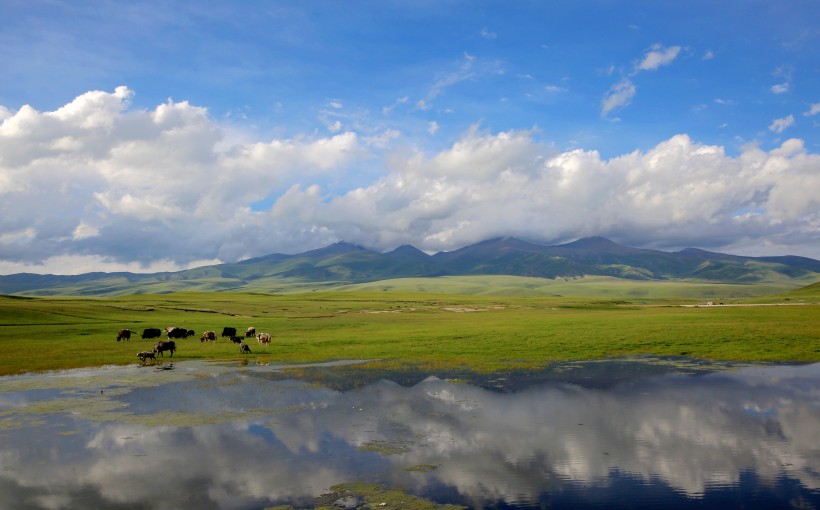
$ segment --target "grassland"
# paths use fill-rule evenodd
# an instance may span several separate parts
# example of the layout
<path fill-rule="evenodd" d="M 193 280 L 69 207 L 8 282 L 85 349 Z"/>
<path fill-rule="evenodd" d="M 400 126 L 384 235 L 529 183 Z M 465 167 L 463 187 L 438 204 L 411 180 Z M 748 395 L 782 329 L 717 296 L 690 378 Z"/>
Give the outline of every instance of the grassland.
<path fill-rule="evenodd" d="M 486 371 L 541 366 L 554 360 L 587 359 L 630 355 L 687 356 L 726 360 L 783 361 L 820 361 L 820 288 L 817 284 L 789 293 L 748 300 L 775 303 L 779 306 L 727 306 L 691 306 L 699 301 L 690 298 L 556 297 L 521 297 L 500 295 L 440 294 L 429 292 L 341 291 L 292 294 L 216 293 L 184 293 L 137 295 L 109 298 L 38 298 L 0 297 L 0 374 L 114 364 L 137 363 L 136 352 L 152 349 L 154 340 L 115 341 L 119 328 L 136 330 L 175 325 L 197 331 L 197 337 L 177 341 L 178 349 L 173 359 L 242 359 L 236 345 L 223 338 L 215 343 L 199 342 L 201 332 L 231 326 L 243 330 L 250 325 L 273 336 L 270 347 L 248 342 L 254 352 L 243 359 L 278 362 L 311 362 L 341 359 L 378 359 L 387 364 L 409 362 L 435 367 L 471 368 Z"/>
<path fill-rule="evenodd" d="M 649 281 L 618 278 L 606 276 L 592 276 L 552 279 L 498 275 L 482 275 L 478 276 L 453 276 L 434 278 L 405 278 L 342 286 L 337 290 L 358 291 L 428 292 L 447 294 L 488 295 L 500 295 L 526 297 L 552 297 L 656 300 L 661 299 L 692 300 L 733 300 L 760 297 L 767 298 L 771 295 L 792 291 L 809 283 L 787 278 L 772 279 L 762 283 L 749 284 L 735 283 L 719 283 L 706 281 L 684 280 Z"/>

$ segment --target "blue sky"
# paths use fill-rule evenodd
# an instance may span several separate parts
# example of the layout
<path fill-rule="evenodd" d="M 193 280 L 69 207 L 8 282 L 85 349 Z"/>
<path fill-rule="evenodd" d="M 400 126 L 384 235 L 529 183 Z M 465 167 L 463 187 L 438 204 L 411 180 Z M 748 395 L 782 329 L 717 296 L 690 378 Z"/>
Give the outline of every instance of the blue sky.
<path fill-rule="evenodd" d="M 760 1 L 360 2 L 140 2 L 4 0 L 0 6 L 0 190 L 4 219 L 0 220 L 0 272 L 77 272 L 88 268 L 146 270 L 178 268 L 280 252 L 296 252 L 343 240 L 386 251 L 406 242 L 429 251 L 447 250 L 498 235 L 514 235 L 545 244 L 602 234 L 628 244 L 666 249 L 692 246 L 750 254 L 798 254 L 820 258 L 818 131 L 820 110 L 820 3 L 813 1 Z M 139 240 L 141 250 L 122 249 L 124 240 Z M 161 243 L 170 236 L 181 239 L 174 250 Z M 29 205 L 45 199 L 54 209 Z"/>

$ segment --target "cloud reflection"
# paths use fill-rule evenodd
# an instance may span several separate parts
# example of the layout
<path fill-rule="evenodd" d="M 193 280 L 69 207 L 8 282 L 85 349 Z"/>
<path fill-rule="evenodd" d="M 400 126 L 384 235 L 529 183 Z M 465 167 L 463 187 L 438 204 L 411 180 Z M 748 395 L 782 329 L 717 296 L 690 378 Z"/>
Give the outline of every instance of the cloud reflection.
<path fill-rule="evenodd" d="M 770 489 L 785 477 L 802 485 L 803 497 L 820 498 L 820 366 L 755 367 L 706 375 L 670 375 L 629 380 L 607 388 L 590 388 L 555 381 L 508 393 L 430 377 L 408 388 L 386 380 L 343 392 L 304 382 L 272 378 L 262 374 L 238 374 L 230 369 L 207 378 L 136 389 L 115 398 L 128 406 L 99 417 L 54 413 L 26 427 L 7 426 L 0 434 L 0 508 L 43 508 L 139 506 L 150 508 L 254 508 L 279 503 L 310 506 L 313 498 L 340 482 L 367 481 L 405 488 L 416 494 L 458 493 L 461 503 L 477 506 L 505 503 L 536 504 L 544 494 L 582 488 L 611 491 L 615 480 L 624 477 L 646 485 L 661 484 L 688 498 L 700 498 L 717 488 L 735 487 L 746 473 L 754 473 L 761 489 Z M 150 426 L 143 419 L 157 420 L 163 413 L 195 412 L 213 417 L 210 424 L 199 419 L 192 426 Z M 28 420 L 24 391 L 4 398 L 15 402 L 15 407 L 2 413 L 4 419 Z M 401 444 L 405 453 L 362 451 L 362 445 Z M 437 466 L 429 472 L 407 472 L 413 466 Z"/>

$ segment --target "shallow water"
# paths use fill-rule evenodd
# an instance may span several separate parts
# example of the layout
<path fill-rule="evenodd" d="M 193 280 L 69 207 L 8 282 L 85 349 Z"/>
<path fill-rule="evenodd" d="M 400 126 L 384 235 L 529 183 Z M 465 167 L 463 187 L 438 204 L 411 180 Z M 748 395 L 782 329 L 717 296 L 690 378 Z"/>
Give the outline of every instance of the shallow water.
<path fill-rule="evenodd" d="M 186 362 L 152 367 L 115 367 L 0 378 L 0 508 L 218 508 L 245 509 L 287 504 L 298 508 L 315 507 L 315 499 L 338 483 L 375 482 L 435 502 L 482 508 L 820 508 L 820 365 L 717 365 L 688 360 L 637 359 L 557 364 L 544 371 L 486 375 L 429 373 L 412 370 L 382 374 L 351 363 L 289 367 Z"/>

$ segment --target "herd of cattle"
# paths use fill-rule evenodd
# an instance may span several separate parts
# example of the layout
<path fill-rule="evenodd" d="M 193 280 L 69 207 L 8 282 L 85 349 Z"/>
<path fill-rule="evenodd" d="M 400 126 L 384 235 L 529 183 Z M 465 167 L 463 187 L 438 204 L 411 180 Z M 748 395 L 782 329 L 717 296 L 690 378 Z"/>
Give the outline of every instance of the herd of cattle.
<path fill-rule="evenodd" d="M 140 351 L 137 356 L 143 364 L 149 359 L 155 360 L 157 355 L 164 357 L 164 352 L 168 351 L 172 358 L 176 348 L 176 343 L 173 339 L 183 339 L 197 335 L 195 331 L 172 326 L 162 330 L 158 328 L 147 328 L 141 333 L 127 329 L 120 329 L 116 338 L 117 342 L 130 340 L 133 335 L 138 335 L 144 339 L 161 338 L 164 332 L 168 340 L 160 340 L 156 342 L 152 351 Z M 223 327 L 221 338 L 229 337 L 230 341 L 239 345 L 240 353 L 251 353 L 250 347 L 242 340 L 255 337 L 260 345 L 270 344 L 271 335 L 265 332 L 256 333 L 255 327 L 247 327 L 243 337 L 238 336 L 236 328 L 230 327 Z M 217 341 L 217 335 L 215 331 L 205 331 L 200 338 L 200 342 Z"/>

